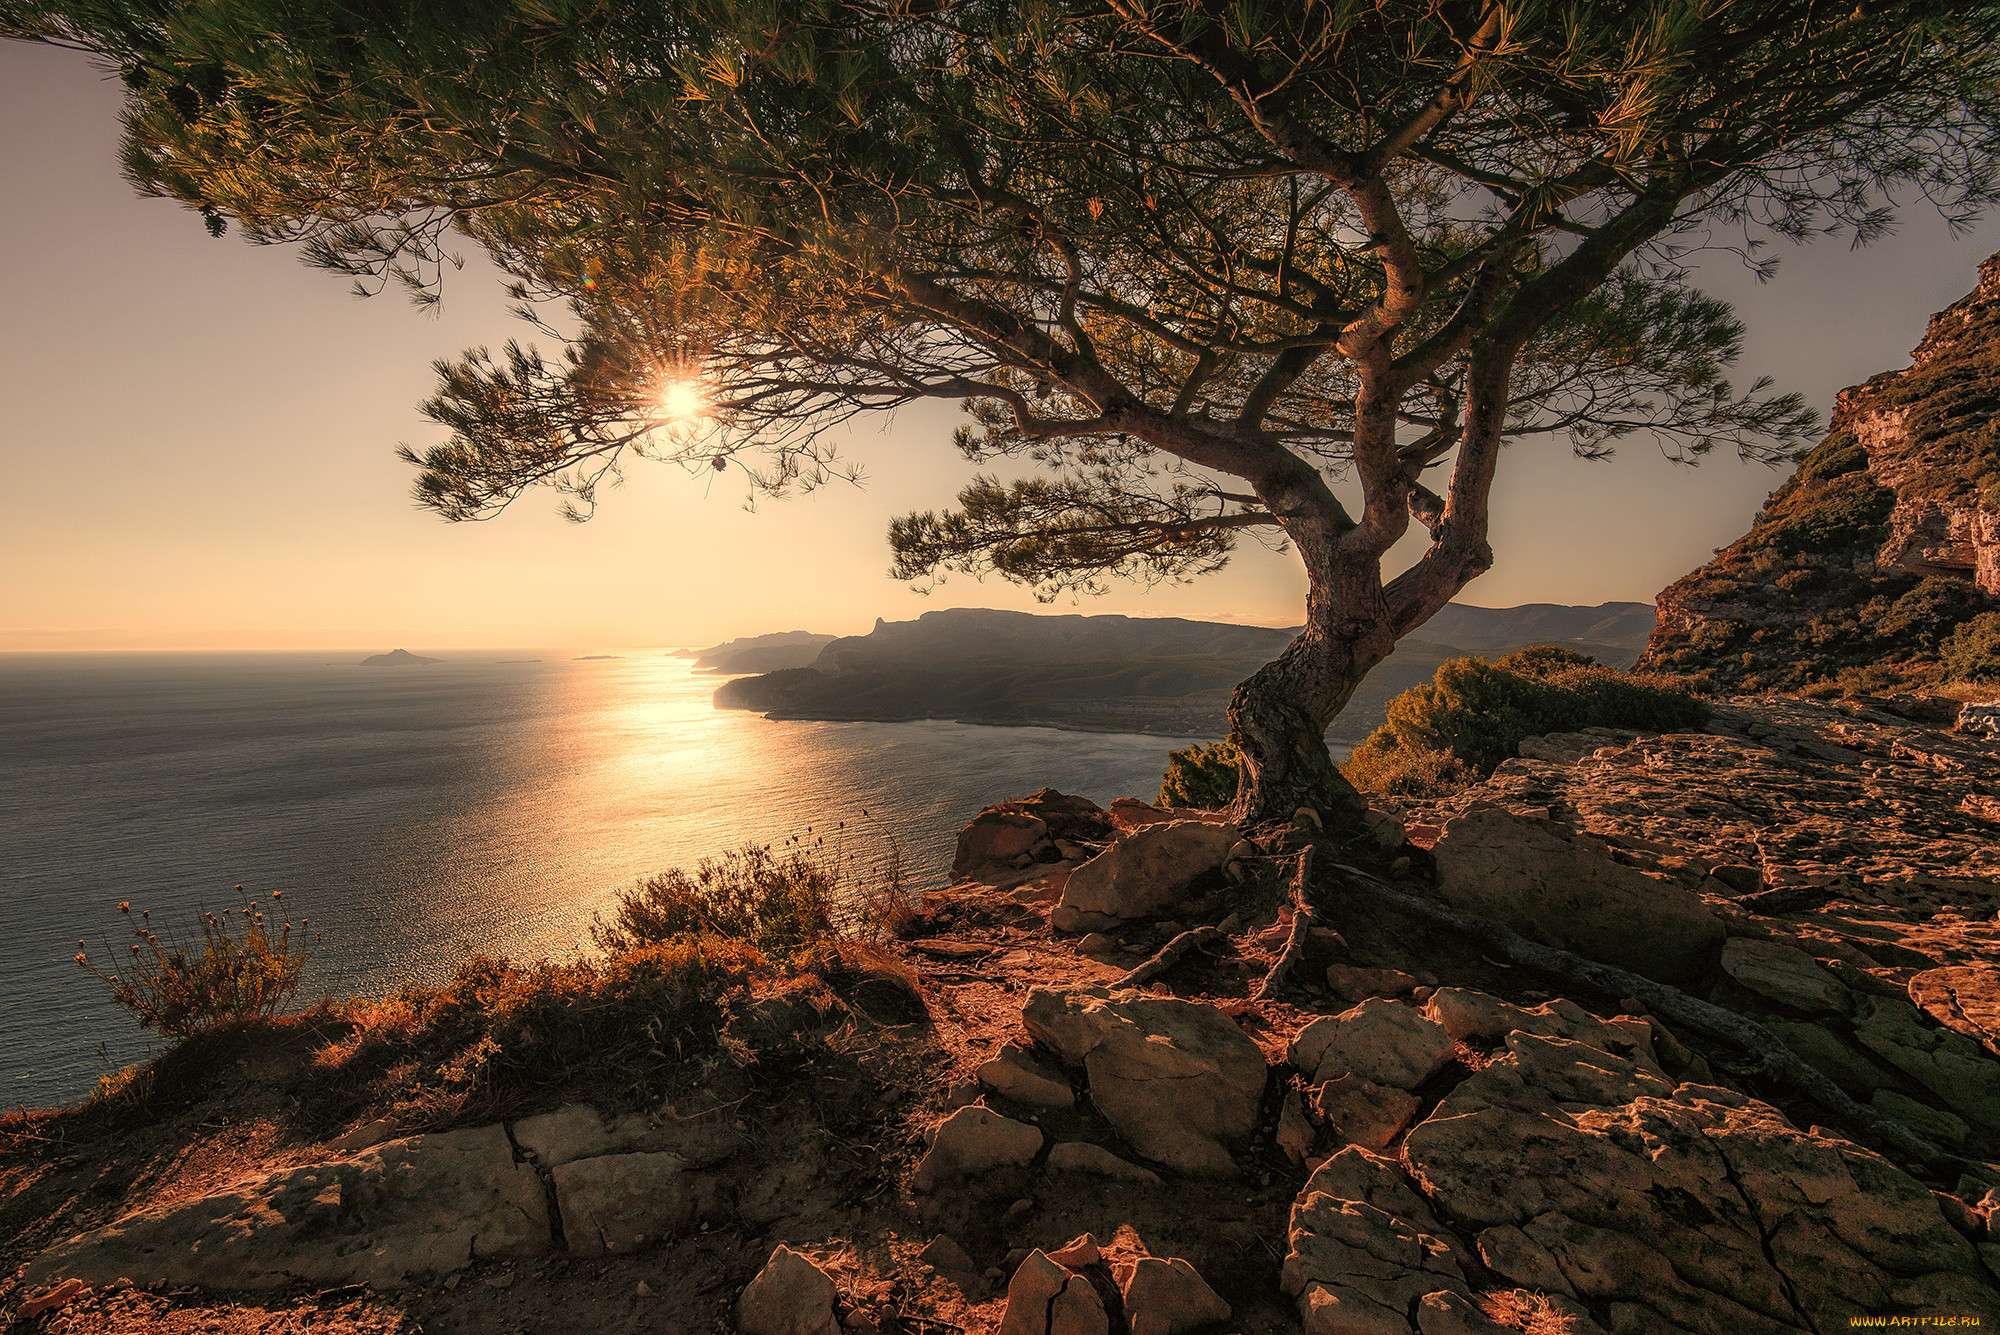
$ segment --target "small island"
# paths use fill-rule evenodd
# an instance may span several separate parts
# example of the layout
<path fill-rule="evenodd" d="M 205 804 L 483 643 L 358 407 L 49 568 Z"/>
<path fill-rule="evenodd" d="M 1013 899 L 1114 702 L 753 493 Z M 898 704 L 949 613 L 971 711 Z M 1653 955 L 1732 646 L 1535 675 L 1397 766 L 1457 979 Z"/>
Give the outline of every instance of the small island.
<path fill-rule="evenodd" d="M 431 664 L 444 661 L 436 658 L 413 654 L 403 649 L 397 649 L 387 653 L 373 655 L 361 660 L 360 666 L 401 666 Z"/>

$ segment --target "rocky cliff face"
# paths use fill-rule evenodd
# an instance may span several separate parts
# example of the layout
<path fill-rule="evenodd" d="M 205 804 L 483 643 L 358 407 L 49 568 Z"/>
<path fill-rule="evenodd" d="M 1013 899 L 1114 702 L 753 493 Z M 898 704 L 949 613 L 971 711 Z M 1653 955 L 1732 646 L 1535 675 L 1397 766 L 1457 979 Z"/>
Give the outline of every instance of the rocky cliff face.
<path fill-rule="evenodd" d="M 1639 669 L 1711 676 L 1720 685 L 1752 689 L 1797 689 L 1828 681 L 1875 689 L 1965 673 L 1975 648 L 2000 630 L 2000 401 L 2000 254 L 1983 264 L 1977 289 L 1933 318 L 1909 368 L 1876 376 L 1839 394 L 1827 439 L 1803 459 L 1795 475 L 1772 495 L 1749 533 L 1658 596 L 1659 622 Z"/>

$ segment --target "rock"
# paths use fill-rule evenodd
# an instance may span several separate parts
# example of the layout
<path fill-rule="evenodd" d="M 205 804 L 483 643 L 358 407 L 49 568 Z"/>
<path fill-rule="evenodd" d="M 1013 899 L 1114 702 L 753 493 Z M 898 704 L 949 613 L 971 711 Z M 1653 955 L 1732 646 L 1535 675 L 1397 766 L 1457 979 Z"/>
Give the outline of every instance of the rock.
<path fill-rule="evenodd" d="M 1665 1079 L 1652 1050 L 1650 1023 L 1643 1028 L 1648 1037 L 1643 1039 L 1631 1028 L 1597 1017 L 1567 999 L 1558 998 L 1532 1009 L 1519 1007 L 1486 994 L 1466 989 L 1438 988 L 1425 1004 L 1425 1014 L 1437 1021 L 1454 1041 L 1476 1040 L 1488 1044 L 1518 1033 L 1577 1042 L 1637 1063 L 1654 1076 Z"/>
<path fill-rule="evenodd" d="M 1229 1174 L 1236 1169 L 1222 1140 L 1248 1135 L 1254 1128 L 1266 1078 L 1265 1059 L 1255 1043 L 1216 1008 L 1170 998 L 1092 988 L 1067 992 L 1034 989 L 1023 1012 L 1023 1024 L 1036 1039 L 1085 1071 L 1092 1103 L 1138 1153 L 1180 1173 Z"/>
<path fill-rule="evenodd" d="M 1184 1335 L 1202 1326 L 1228 1320 L 1233 1311 L 1184 1259 L 1148 1257 L 1138 1259 L 1122 1285 L 1125 1312 L 1132 1335 Z"/>
<path fill-rule="evenodd" d="M 1109 1321 L 1101 1299 L 1088 1281 L 1037 1250 L 1030 1253 L 1013 1274 L 1008 1287 L 1006 1307 L 996 1335 L 1109 1335 Z"/>
<path fill-rule="evenodd" d="M 1412 1335 L 1407 1315 L 1419 1299 L 1442 1290 L 1469 1296 L 1464 1277 L 1444 1241 L 1375 1206 L 1312 1192 L 1309 1187 L 1292 1209 L 1289 1235 L 1290 1249 L 1281 1271 L 1281 1290 L 1296 1301 L 1307 1335 Z"/>
<path fill-rule="evenodd" d="M 1368 968 L 1336 964 L 1328 967 L 1326 977 L 1329 988 L 1349 1002 L 1357 1002 L 1372 996 L 1399 997 L 1410 995 L 1420 983 L 1411 975 L 1394 969 Z"/>
<path fill-rule="evenodd" d="M 919 1193 L 929 1191 L 946 1179 L 984 1172 L 1002 1166 L 1028 1164 L 1039 1152 L 1043 1142 L 1042 1132 L 1034 1126 L 1013 1121 L 981 1105 L 958 1109 L 939 1126 L 931 1147 L 919 1165 L 912 1184 Z"/>
<path fill-rule="evenodd" d="M 1062 1142 L 1052 1148 L 1046 1162 L 1049 1172 L 1082 1172 L 1117 1180 L 1158 1185 L 1161 1179 L 1151 1171 L 1122 1159 L 1099 1146 L 1085 1142 Z"/>
<path fill-rule="evenodd" d="M 1771 1018 L 1761 1021 L 1785 1046 L 1851 1096 L 1866 1102 L 1875 1090 L 1898 1083 L 1899 1079 L 1893 1069 L 1877 1062 L 1824 1026 L 1807 1022 Z"/>
<path fill-rule="evenodd" d="M 1308 1024 L 1293 1039 L 1288 1050 L 1289 1061 L 1318 1084 L 1351 1071 L 1365 1080 L 1411 1091 L 1451 1061 L 1452 1038 L 1441 1025 L 1416 1009 L 1382 998 L 1370 998 L 1337 1016 L 1324 1017 Z"/>
<path fill-rule="evenodd" d="M 1350 1072 L 1317 1086 L 1314 1103 L 1320 1116 L 1346 1143 L 1377 1151 L 1387 1146 L 1403 1131 L 1422 1103 L 1416 1096 L 1401 1089 L 1377 1084 Z"/>
<path fill-rule="evenodd" d="M 1403 1141 L 1403 1157 L 1437 1208 L 1492 1247 L 1497 1269 L 1522 1284 L 1549 1281 L 1545 1252 L 1570 1294 L 1612 1312 L 1614 1332 L 1843 1330 L 1850 1314 L 1888 1311 L 1938 1313 L 1979 1310 L 1989 1283 L 1977 1275 L 1971 1246 L 1944 1221 L 1923 1186 L 1875 1154 L 1825 1135 L 1800 1132 L 1769 1106 L 1726 1090 L 1667 1082 L 1646 1064 L 1573 1039 L 1513 1031 L 1504 1054 L 1457 1086 Z"/>
<path fill-rule="evenodd" d="M 1074 1093 L 1067 1081 L 1044 1067 L 1017 1044 L 1010 1043 L 1003 1046 L 997 1056 L 978 1067 L 978 1081 L 990 1090 L 1019 1102 L 1046 1107 L 1069 1107 L 1074 1105 Z"/>
<path fill-rule="evenodd" d="M 983 811 L 959 831 L 951 876 L 956 880 L 979 868 L 997 865 L 1010 867 L 1014 859 L 1028 852 L 1050 836 L 1048 826 L 1042 819 L 1025 814 L 990 809 Z"/>
<path fill-rule="evenodd" d="M 392 1119 L 383 1118 L 370 1122 L 328 1142 L 327 1148 L 338 1153 L 349 1153 L 373 1147 L 396 1138 L 399 1128 Z"/>
<path fill-rule="evenodd" d="M 1301 1163 L 1315 1140 L 1313 1123 L 1305 1116 L 1298 1093 L 1292 1091 L 1286 1093 L 1280 1105 L 1280 1113 L 1274 1139 L 1278 1146 L 1293 1164 Z"/>
<path fill-rule="evenodd" d="M 1928 1139 L 1947 1147 L 1962 1145 L 1971 1132 L 1965 1122 L 1950 1113 L 1935 1109 L 1890 1089 L 1883 1088 L 1874 1091 L 1870 1104 L 1880 1114 L 1907 1127 Z"/>
<path fill-rule="evenodd" d="M 1507 1280 L 1530 1289 L 1568 1293 L 1569 1285 L 1552 1255 L 1517 1227 L 1505 1223 L 1482 1231 L 1476 1237 L 1476 1246 L 1482 1263 Z"/>
<path fill-rule="evenodd" d="M 636 1153 L 576 1160 L 554 1167 L 552 1175 L 568 1250 L 577 1256 L 625 1255 L 660 1241 L 692 1221 L 695 1211 L 695 1190 L 683 1159 L 668 1153 Z"/>
<path fill-rule="evenodd" d="M 1742 864 L 1717 864 L 1710 867 L 1708 874 L 1723 884 L 1730 892 L 1740 895 L 1754 894 L 1764 889 L 1763 873 L 1759 868 Z"/>
<path fill-rule="evenodd" d="M 918 1254 L 918 1261 L 949 1277 L 975 1277 L 979 1275 L 979 1267 L 955 1240 L 946 1235 L 939 1234 Z"/>
<path fill-rule="evenodd" d="M 1708 965 L 1726 935 L 1721 923 L 1697 896 L 1665 877 L 1616 863 L 1603 849 L 1573 840 L 1561 825 L 1497 810 L 1478 810 L 1450 820 L 1432 850 L 1437 862 L 1439 898 L 1461 911 L 1496 919 L 1539 941 L 1668 982 L 1687 980 Z"/>
<path fill-rule="evenodd" d="M 2000 1131 L 2000 1062 L 1996 1062 L 1977 1042 L 1956 1031 L 1922 1027 L 1912 1009 L 1890 998 L 1866 996 L 1856 997 L 1854 1032 L 1857 1042 L 1937 1095 L 1954 1113 L 1990 1131 Z"/>
<path fill-rule="evenodd" d="M 1120 941 L 1116 938 L 1103 932 L 1091 932 L 1082 937 L 1076 944 L 1075 949 L 1079 955 L 1096 955 L 1112 953 L 1120 948 Z"/>
<path fill-rule="evenodd" d="M 1100 928 L 1154 915 L 1175 905 L 1196 878 L 1223 865 L 1241 833 L 1233 826 L 1196 820 L 1178 820 L 1143 827 L 1125 835 L 1071 873 L 1056 911 L 1064 921 Z M 1050 921 L 1061 930 L 1070 930 L 1053 915 Z"/>
<path fill-rule="evenodd" d="M 569 1104 L 551 1113 L 521 1119 L 510 1126 L 514 1141 L 546 1169 L 586 1158 L 635 1152 L 670 1152 L 679 1156 L 687 1168 L 703 1168 L 725 1161 L 743 1145 L 743 1134 L 719 1116 L 696 1116 L 656 1119 L 640 1112 L 611 1117 L 586 1104 Z"/>
<path fill-rule="evenodd" d="M 775 1249 L 760 1272 L 743 1291 L 738 1304 L 738 1328 L 742 1335 L 836 1335 L 838 1328 L 833 1308 L 837 1290 L 831 1278 L 809 1258 L 781 1244 Z"/>
<path fill-rule="evenodd" d="M 1400 847 L 1404 841 L 1405 833 L 1403 820 L 1390 813 L 1372 809 L 1367 811 L 1363 819 L 1363 826 L 1370 841 L 1383 851 L 1392 851 Z"/>
<path fill-rule="evenodd" d="M 1908 989 L 1911 999 L 1940 1023 L 1981 1043 L 1992 1054 L 2000 1058 L 2000 967 L 1975 965 L 1924 970 L 1909 980 Z"/>
<path fill-rule="evenodd" d="M 1847 1014 L 1851 994 L 1805 952 L 1776 942 L 1733 936 L 1722 945 L 1721 968 L 1745 988 L 1794 1009 L 1813 1014 Z"/>
<path fill-rule="evenodd" d="M 360 1283 L 383 1289 L 456 1270 L 472 1260 L 541 1255 L 551 1246 L 546 1194 L 532 1166 L 516 1163 L 504 1129 L 496 1125 L 391 1141 L 344 1159 L 282 1170 L 200 1198 L 150 1207 L 50 1247 L 30 1263 L 20 1283 L 28 1290 L 71 1277 L 98 1286 L 126 1277 L 142 1287 L 157 1284 L 225 1289 L 266 1289 L 300 1282 L 321 1288 Z"/>

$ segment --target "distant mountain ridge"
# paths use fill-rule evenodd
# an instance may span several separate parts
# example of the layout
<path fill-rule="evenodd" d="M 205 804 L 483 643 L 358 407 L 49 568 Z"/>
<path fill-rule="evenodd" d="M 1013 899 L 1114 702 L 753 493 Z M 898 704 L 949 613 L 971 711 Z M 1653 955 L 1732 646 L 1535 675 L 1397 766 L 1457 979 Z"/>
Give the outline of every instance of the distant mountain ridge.
<path fill-rule="evenodd" d="M 1048 616 L 990 609 L 952 609 L 925 613 L 914 621 L 878 622 L 868 635 L 831 639 L 808 664 L 731 680 L 715 692 L 716 707 L 749 709 L 784 718 L 896 720 L 930 718 L 1218 737 L 1226 730 L 1227 700 L 1237 684 L 1284 649 L 1298 629 L 1109 614 Z M 1592 608 L 1535 603 L 1511 610 L 1450 605 L 1373 672 L 1333 730 L 1343 740 L 1357 740 L 1382 722 L 1387 699 L 1432 675 L 1439 663 L 1471 653 L 1497 654 L 1532 643 L 1557 643 L 1618 667 L 1630 664 L 1652 631 L 1653 609 L 1645 603 L 1607 603 Z"/>
<path fill-rule="evenodd" d="M 786 631 L 736 639 L 706 649 L 682 652 L 679 656 L 694 657 L 696 671 L 722 673 L 767 673 L 810 665 L 825 646 L 837 638 L 831 635 L 802 631 Z"/>

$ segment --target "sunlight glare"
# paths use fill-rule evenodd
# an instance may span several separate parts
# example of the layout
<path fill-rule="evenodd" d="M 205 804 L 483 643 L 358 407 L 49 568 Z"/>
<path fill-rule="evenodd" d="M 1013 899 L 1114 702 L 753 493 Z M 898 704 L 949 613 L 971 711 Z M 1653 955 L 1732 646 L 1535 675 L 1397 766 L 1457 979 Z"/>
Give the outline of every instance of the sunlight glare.
<path fill-rule="evenodd" d="M 665 385 L 658 394 L 658 405 L 665 416 L 671 419 L 683 419 L 701 416 L 706 412 L 708 407 L 705 397 L 697 385 L 688 380 L 674 380 Z"/>

